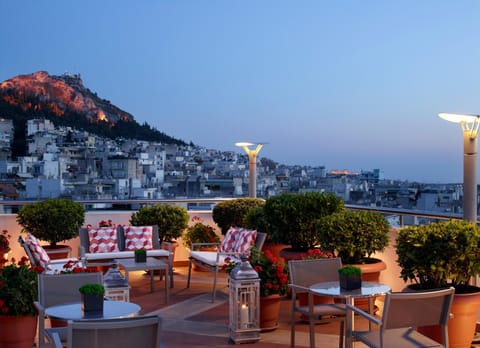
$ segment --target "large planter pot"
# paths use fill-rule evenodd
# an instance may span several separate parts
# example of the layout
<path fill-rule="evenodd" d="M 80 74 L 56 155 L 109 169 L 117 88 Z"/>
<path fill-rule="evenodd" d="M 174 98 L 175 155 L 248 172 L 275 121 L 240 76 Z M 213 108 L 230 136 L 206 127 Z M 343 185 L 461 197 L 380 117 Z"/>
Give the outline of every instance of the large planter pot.
<path fill-rule="evenodd" d="M 279 326 L 278 321 L 280 309 L 281 299 L 281 295 L 275 294 L 277 295 L 264 296 L 260 297 L 260 326 L 261 332 L 271 331 L 276 329 Z"/>
<path fill-rule="evenodd" d="M 70 246 L 66 245 L 56 245 L 56 247 L 55 248 L 51 248 L 51 247 L 47 245 L 42 246 L 48 255 L 50 259 L 54 260 L 68 258 L 71 254 L 72 249 Z"/>
<path fill-rule="evenodd" d="M 274 256 L 280 259 L 280 261 L 284 262 L 288 262 L 280 255 L 282 250 L 290 247 L 290 246 L 285 244 L 271 243 L 264 243 L 263 248 L 262 246 L 262 251 L 266 251 L 267 250 L 271 252 Z"/>
<path fill-rule="evenodd" d="M 33 348 L 36 334 L 37 322 L 37 316 L 6 316 L 0 315 L 0 348 Z"/>

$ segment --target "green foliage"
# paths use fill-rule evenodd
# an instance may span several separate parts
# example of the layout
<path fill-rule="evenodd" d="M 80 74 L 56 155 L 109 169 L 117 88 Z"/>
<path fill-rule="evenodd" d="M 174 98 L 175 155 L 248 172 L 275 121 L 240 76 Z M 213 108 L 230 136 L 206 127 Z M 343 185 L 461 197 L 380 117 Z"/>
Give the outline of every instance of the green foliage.
<path fill-rule="evenodd" d="M 348 264 L 360 264 L 366 262 L 365 258 L 370 258 L 372 254 L 378 251 L 383 251 L 388 244 L 390 227 L 388 223 L 382 215 L 376 212 L 364 211 L 352 211 L 344 210 L 322 218 L 317 221 L 316 227 L 321 248 L 329 251 L 341 258 L 343 263 Z"/>
<path fill-rule="evenodd" d="M 346 265 L 346 266 L 339 268 L 338 271 L 339 275 L 345 275 L 343 276 L 354 275 L 361 276 L 362 272 L 360 268 L 350 265 Z"/>
<path fill-rule="evenodd" d="M 180 237 L 188 225 L 189 217 L 185 208 L 168 204 L 159 204 L 149 207 L 143 207 L 137 212 L 132 214 L 130 221 L 131 225 L 136 226 L 149 226 L 156 225 L 158 226 L 159 238 L 160 243 L 164 242 L 169 242 Z"/>
<path fill-rule="evenodd" d="M 230 227 L 245 227 L 244 218 L 251 208 L 264 204 L 263 200 L 256 198 L 239 198 L 221 202 L 215 205 L 212 211 L 212 217 L 214 221 L 220 228 L 223 235 L 225 235 Z"/>
<path fill-rule="evenodd" d="M 80 287 L 79 290 L 80 293 L 86 295 L 90 295 L 103 296 L 105 292 L 105 289 L 103 285 L 101 284 L 92 284 L 88 283 L 90 284 L 85 284 Z"/>
<path fill-rule="evenodd" d="M 271 242 L 290 245 L 294 251 L 306 251 L 318 245 L 318 234 L 315 227 L 315 221 L 320 218 L 331 214 L 342 209 L 344 205 L 342 200 L 333 194 L 313 192 L 299 194 L 285 193 L 267 199 L 264 208 L 264 213 L 268 223 Z"/>
<path fill-rule="evenodd" d="M 3 266 L 0 272 L 0 315 L 23 316 L 36 316 L 37 312 L 33 302 L 37 300 L 37 273 L 28 263 L 28 259 L 24 257 L 16 264 L 13 260 Z"/>
<path fill-rule="evenodd" d="M 246 228 L 255 230 L 267 233 L 267 238 L 269 237 L 268 233 L 270 230 L 268 219 L 265 214 L 264 203 L 251 208 L 247 213 L 244 218 L 244 223 Z"/>
<path fill-rule="evenodd" d="M 134 250 L 134 254 L 137 255 L 145 255 L 147 254 L 147 250 L 143 249 L 136 249 L 138 250 Z"/>
<path fill-rule="evenodd" d="M 397 262 L 401 268 L 401 276 L 404 281 L 411 280 L 421 289 L 432 289 L 452 285 L 457 288 L 467 285 L 471 277 L 476 276 L 480 270 L 480 228 L 474 223 L 463 220 L 451 220 L 447 221 L 436 222 L 425 225 L 404 227 L 400 230 L 396 239 L 396 251 L 398 258 Z"/>
<path fill-rule="evenodd" d="M 220 243 L 220 238 L 216 233 L 213 227 L 204 224 L 200 222 L 196 222 L 193 226 L 188 227 L 183 237 L 183 243 L 185 247 L 190 248 L 193 243 Z"/>
<path fill-rule="evenodd" d="M 85 210 L 82 204 L 73 201 L 69 199 L 59 198 L 54 198 L 25 205 L 19 211 L 17 215 L 17 221 L 22 227 L 22 232 L 27 232 L 32 234 L 39 239 L 49 242 L 51 247 L 55 247 L 58 242 L 65 241 L 78 236 L 80 228 L 84 222 L 85 218 Z"/>

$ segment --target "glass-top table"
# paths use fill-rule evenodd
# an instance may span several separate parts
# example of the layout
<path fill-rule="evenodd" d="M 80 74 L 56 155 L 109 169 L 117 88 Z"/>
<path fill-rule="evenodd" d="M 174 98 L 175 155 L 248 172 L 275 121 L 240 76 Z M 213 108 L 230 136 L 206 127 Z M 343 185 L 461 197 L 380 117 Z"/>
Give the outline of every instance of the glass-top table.
<path fill-rule="evenodd" d="M 104 301 L 104 306 L 103 313 L 97 314 L 99 313 L 84 315 L 82 309 L 82 305 L 80 302 L 57 305 L 45 308 L 45 313 L 49 318 L 66 321 L 69 320 L 78 320 L 101 319 L 108 319 L 132 317 L 139 315 L 141 308 L 139 305 L 131 302 L 117 301 Z"/>

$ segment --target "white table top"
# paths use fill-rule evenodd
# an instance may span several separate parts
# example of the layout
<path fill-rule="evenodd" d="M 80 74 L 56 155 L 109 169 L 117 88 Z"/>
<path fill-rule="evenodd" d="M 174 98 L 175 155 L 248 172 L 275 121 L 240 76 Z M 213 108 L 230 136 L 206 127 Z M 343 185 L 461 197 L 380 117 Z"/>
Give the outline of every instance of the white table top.
<path fill-rule="evenodd" d="M 70 303 L 52 306 L 45 309 L 46 315 L 51 318 L 61 320 L 77 320 L 100 319 L 106 319 L 123 318 L 137 316 L 141 310 L 140 306 L 132 302 L 116 301 L 104 301 L 104 306 L 103 313 L 99 314 L 85 316 L 82 310 L 82 305 L 80 302 L 74 303 Z"/>
<path fill-rule="evenodd" d="M 312 285 L 309 289 L 313 292 L 320 295 L 341 298 L 351 297 L 356 298 L 368 297 L 385 295 L 387 293 L 392 289 L 387 285 L 374 282 L 370 282 L 362 281 L 362 285 L 360 289 L 351 290 L 349 291 L 341 289 L 339 281 L 335 281 L 333 282 L 324 282 Z"/>

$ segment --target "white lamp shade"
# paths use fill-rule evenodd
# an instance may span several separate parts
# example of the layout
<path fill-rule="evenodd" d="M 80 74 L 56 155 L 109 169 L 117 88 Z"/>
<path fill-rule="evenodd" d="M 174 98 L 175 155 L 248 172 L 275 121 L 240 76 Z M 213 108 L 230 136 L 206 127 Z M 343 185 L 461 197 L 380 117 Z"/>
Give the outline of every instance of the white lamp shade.
<path fill-rule="evenodd" d="M 441 118 L 451 122 L 458 123 L 463 123 L 461 122 L 470 123 L 474 122 L 480 117 L 477 115 L 463 114 L 447 113 L 440 113 L 437 115 Z"/>

